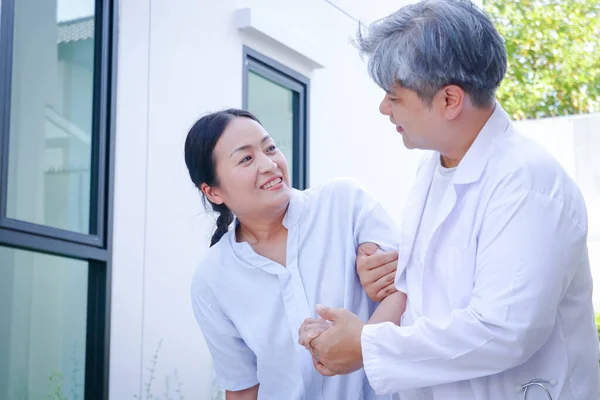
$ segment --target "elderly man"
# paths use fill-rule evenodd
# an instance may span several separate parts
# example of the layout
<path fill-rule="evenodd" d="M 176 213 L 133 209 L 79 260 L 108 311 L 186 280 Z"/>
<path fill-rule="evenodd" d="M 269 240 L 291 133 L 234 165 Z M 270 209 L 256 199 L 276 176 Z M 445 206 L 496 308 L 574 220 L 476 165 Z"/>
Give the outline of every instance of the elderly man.
<path fill-rule="evenodd" d="M 593 319 L 592 282 L 586 244 L 587 220 L 585 204 L 578 188 L 556 161 L 533 142 L 518 134 L 494 96 L 507 68 L 507 59 L 502 39 L 484 12 L 466 0 L 425 0 L 403 8 L 370 26 L 366 35 L 360 33 L 357 42 L 361 52 L 369 58 L 369 75 L 387 92 L 379 108 L 401 134 L 406 147 L 430 150 L 419 168 L 402 224 L 395 286 L 408 295 L 408 305 L 400 327 L 391 323 L 367 325 L 347 310 L 317 306 L 317 313 L 334 324 L 317 337 L 316 323 L 308 319 L 300 329 L 300 341 L 313 352 L 316 367 L 322 374 L 344 374 L 364 367 L 370 383 L 378 394 L 417 392 L 417 399 L 490 400 L 533 399 L 587 400 L 599 398 L 598 341 Z M 359 258 L 359 275 L 368 292 L 374 295 L 381 255 Z"/>

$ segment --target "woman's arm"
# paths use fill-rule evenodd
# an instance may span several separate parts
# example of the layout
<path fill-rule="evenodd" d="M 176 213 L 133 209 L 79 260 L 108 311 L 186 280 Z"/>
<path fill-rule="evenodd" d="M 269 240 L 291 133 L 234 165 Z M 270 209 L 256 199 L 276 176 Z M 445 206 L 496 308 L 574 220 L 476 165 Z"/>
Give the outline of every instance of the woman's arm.
<path fill-rule="evenodd" d="M 192 307 L 198 324 L 202 332 L 212 358 L 216 376 L 216 384 L 224 390 L 233 393 L 233 397 L 227 396 L 228 399 L 257 399 L 256 393 L 253 397 L 234 397 L 237 395 L 246 395 L 246 391 L 256 386 L 253 392 L 257 392 L 258 383 L 256 363 L 256 357 L 254 353 L 248 346 L 237 329 L 235 325 L 223 311 L 213 289 L 202 274 L 197 273 L 193 279 L 191 291 Z"/>
<path fill-rule="evenodd" d="M 257 400 L 258 396 L 258 392 L 259 384 L 247 389 L 239 391 L 226 391 L 226 400 Z"/>
<path fill-rule="evenodd" d="M 399 326 L 401 318 L 406 308 L 406 301 L 407 297 L 405 293 L 398 292 L 394 286 L 394 275 L 396 271 L 397 257 L 397 252 L 383 252 L 375 243 L 364 243 L 359 246 L 357 258 L 357 269 L 364 289 L 373 301 L 373 297 L 369 294 L 369 289 L 375 293 L 380 303 L 372 315 L 367 324 L 375 324 L 383 322 L 392 322 Z M 376 259 L 377 255 L 384 258 Z M 387 265 L 380 265 L 388 261 Z"/>
<path fill-rule="evenodd" d="M 385 322 L 392 322 L 397 325 L 400 325 L 401 318 L 406 308 L 406 302 L 407 296 L 402 292 L 394 292 L 386 297 L 378 306 L 369 320 L 366 324 L 375 324 Z"/>

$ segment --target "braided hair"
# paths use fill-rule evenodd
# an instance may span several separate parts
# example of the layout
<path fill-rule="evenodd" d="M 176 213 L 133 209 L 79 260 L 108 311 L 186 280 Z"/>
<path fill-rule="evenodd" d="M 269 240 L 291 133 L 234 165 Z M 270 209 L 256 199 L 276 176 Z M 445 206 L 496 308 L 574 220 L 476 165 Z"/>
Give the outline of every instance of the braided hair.
<path fill-rule="evenodd" d="M 219 184 L 216 175 L 215 158 L 213 154 L 215 146 L 229 123 L 234 119 L 238 117 L 248 118 L 260 123 L 258 119 L 251 113 L 240 109 L 228 109 L 206 115 L 199 119 L 192 127 L 188 133 L 185 143 L 185 160 L 191 180 L 198 189 L 203 182 L 212 187 Z M 203 194 L 203 200 L 211 205 L 213 211 L 219 214 L 216 223 L 216 228 L 210 243 L 211 247 L 218 242 L 224 234 L 228 232 L 230 226 L 234 219 L 234 213 L 224 204 L 216 204 L 212 202 Z"/>

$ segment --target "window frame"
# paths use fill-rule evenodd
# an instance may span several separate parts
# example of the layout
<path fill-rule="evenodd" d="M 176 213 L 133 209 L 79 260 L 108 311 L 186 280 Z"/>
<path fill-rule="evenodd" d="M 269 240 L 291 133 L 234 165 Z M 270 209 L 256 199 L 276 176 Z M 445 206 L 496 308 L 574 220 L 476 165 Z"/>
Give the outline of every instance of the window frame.
<path fill-rule="evenodd" d="M 296 188 L 301 190 L 307 188 L 309 184 L 309 106 L 310 80 L 306 77 L 276 61 L 246 46 L 243 46 L 243 65 L 242 106 L 243 110 L 248 110 L 248 74 L 253 72 L 298 94 L 294 98 L 294 105 L 292 151 L 293 156 L 292 167 L 292 185 Z"/>
<path fill-rule="evenodd" d="M 0 38 L 0 99 L 0 134 L 0 187 L 5 190 L 0 190 L 0 228 L 12 231 L 44 236 L 101 248 L 105 247 L 106 241 L 105 226 L 106 200 L 105 196 L 107 179 L 107 157 L 109 109 L 108 104 L 110 100 L 110 34 L 110 13 L 105 15 L 110 8 L 111 0 L 96 0 L 94 33 L 95 37 L 94 62 L 93 101 L 90 183 L 90 204 L 89 233 L 81 233 L 8 217 L 7 212 L 8 190 L 8 165 L 10 133 L 12 56 L 14 21 L 14 4 L 16 0 L 3 0 L 1 5 Z"/>
<path fill-rule="evenodd" d="M 113 211 L 114 193 L 115 117 L 117 73 L 117 42 L 118 0 L 96 0 L 94 18 L 94 74 L 91 164 L 90 177 L 90 234 L 85 234 L 10 218 L 6 216 L 8 193 L 8 154 L 9 150 L 12 65 L 15 0 L 0 0 L 0 246 L 88 261 L 88 278 L 84 396 L 85 400 L 108 400 L 109 378 L 111 274 Z"/>

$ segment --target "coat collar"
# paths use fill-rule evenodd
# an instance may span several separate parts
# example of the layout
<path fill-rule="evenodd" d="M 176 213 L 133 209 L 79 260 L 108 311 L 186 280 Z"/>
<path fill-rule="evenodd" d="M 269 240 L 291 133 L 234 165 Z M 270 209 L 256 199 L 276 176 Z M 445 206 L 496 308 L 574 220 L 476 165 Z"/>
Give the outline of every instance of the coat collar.
<path fill-rule="evenodd" d="M 457 167 L 453 181 L 453 184 L 466 184 L 478 181 L 481 177 L 492 152 L 494 146 L 494 142 L 498 139 L 499 134 L 506 132 L 510 125 L 510 119 L 499 103 L 496 102 L 495 108 L 492 114 L 482 129 Z M 439 153 L 437 153 L 437 160 L 439 160 Z"/>

